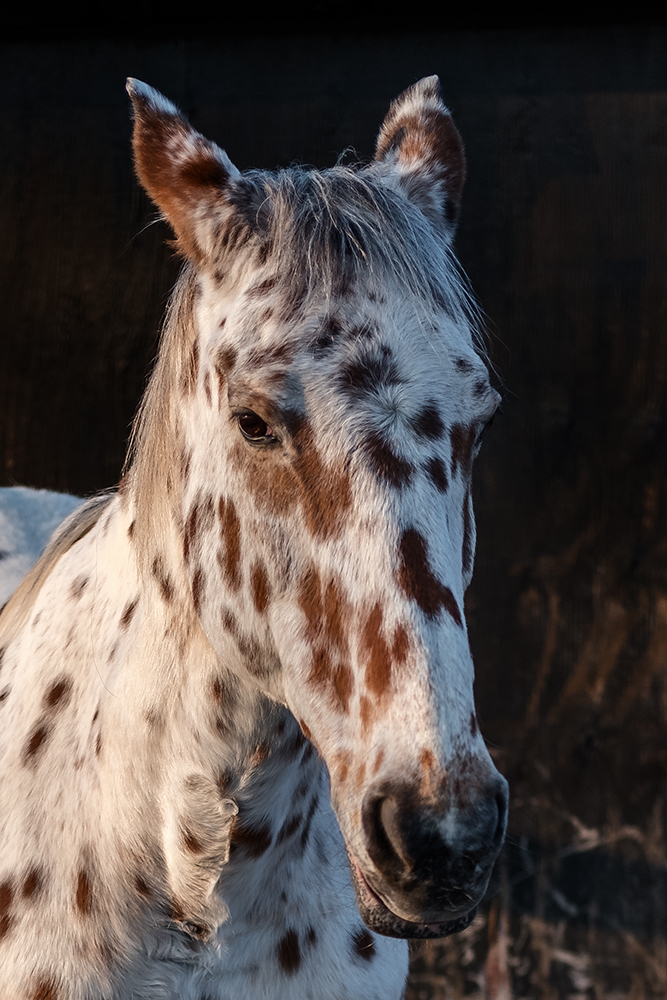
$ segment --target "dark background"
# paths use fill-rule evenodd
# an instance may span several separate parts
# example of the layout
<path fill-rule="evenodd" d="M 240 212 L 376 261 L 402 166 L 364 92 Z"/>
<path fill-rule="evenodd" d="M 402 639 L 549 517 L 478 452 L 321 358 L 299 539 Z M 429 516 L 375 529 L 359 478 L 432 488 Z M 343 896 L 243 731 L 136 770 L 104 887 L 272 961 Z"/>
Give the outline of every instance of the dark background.
<path fill-rule="evenodd" d="M 642 1000 L 667 996 L 666 722 L 667 718 L 667 555 L 665 462 L 667 441 L 667 28 L 642 22 L 641 7 L 601 26 L 582 9 L 568 18 L 545 9 L 524 21 L 505 8 L 492 16 L 412 4 L 388 23 L 385 5 L 253 9 L 235 26 L 197 6 L 180 22 L 166 20 L 155 4 L 58 9 L 53 15 L 5 12 L 0 85 L 0 464 L 3 484 L 25 484 L 86 494 L 118 481 L 130 424 L 155 348 L 157 329 L 178 265 L 164 243 L 169 234 L 132 177 L 125 77 L 132 74 L 159 88 L 186 111 L 196 127 L 225 147 L 237 166 L 330 165 L 348 144 L 367 157 L 390 100 L 419 77 L 436 72 L 467 147 L 469 174 L 457 247 L 490 322 L 493 354 L 506 399 L 477 463 L 476 500 L 479 535 L 476 574 L 466 602 L 477 671 L 478 710 L 495 758 L 513 788 L 510 830 L 489 903 L 466 933 L 415 949 L 409 999 Z"/>

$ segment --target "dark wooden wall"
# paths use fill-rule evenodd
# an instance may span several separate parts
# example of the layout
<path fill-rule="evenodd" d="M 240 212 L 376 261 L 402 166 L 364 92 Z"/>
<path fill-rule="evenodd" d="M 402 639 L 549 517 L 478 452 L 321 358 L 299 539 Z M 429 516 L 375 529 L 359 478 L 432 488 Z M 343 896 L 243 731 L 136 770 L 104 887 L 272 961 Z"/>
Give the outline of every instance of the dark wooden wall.
<path fill-rule="evenodd" d="M 415 950 L 409 997 L 414 1000 L 472 997 L 490 1000 L 663 1000 L 667 992 L 667 771 L 667 533 L 666 529 L 667 381 L 667 29 L 658 26 L 433 32 L 425 22 L 422 34 L 225 36 L 220 30 L 141 32 L 139 38 L 29 36 L 24 23 L 2 50 L 0 89 L 0 460 L 3 481 L 87 493 L 118 481 L 130 421 L 143 386 L 164 304 L 178 267 L 163 244 L 168 234 L 132 178 L 124 78 L 132 74 L 162 89 L 242 167 L 286 165 L 295 160 L 328 166 L 348 144 L 368 156 L 388 101 L 418 77 L 437 72 L 467 146 L 470 169 L 457 248 L 494 330 L 493 353 L 506 400 L 478 461 L 476 491 L 479 537 L 476 573 L 467 601 L 482 727 L 512 788 L 510 831 L 489 904 L 465 934 Z"/>

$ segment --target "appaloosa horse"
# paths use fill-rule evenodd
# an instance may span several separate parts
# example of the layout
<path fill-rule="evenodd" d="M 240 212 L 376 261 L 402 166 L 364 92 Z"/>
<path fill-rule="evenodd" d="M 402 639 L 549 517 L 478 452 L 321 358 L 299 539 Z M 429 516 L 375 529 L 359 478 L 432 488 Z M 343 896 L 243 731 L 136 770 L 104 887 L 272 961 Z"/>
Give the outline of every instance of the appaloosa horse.
<path fill-rule="evenodd" d="M 93 499 L 70 515 L 7 606 L 0 623 L 0 993 L 2 1000 L 395 1000 L 404 994 L 408 938 L 444 936 L 468 925 L 482 896 L 505 831 L 507 792 L 477 728 L 463 598 L 472 570 L 475 532 L 471 501 L 471 468 L 483 431 L 498 405 L 475 333 L 475 315 L 450 248 L 466 168 L 461 141 L 431 76 L 396 99 L 381 128 L 374 161 L 364 167 L 239 173 L 222 150 L 193 130 L 173 105 L 144 84 L 131 80 L 136 170 L 145 189 L 174 229 L 186 265 L 173 296 L 155 369 L 139 413 L 126 472 L 118 491 Z"/>

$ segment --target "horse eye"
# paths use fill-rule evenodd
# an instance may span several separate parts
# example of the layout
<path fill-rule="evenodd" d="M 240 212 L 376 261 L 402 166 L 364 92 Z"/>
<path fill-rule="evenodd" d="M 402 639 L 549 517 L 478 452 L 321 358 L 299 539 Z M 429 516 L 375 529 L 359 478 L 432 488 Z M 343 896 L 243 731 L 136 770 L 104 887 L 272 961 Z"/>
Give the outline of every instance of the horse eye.
<path fill-rule="evenodd" d="M 245 411 L 237 416 L 238 424 L 242 434 L 247 440 L 252 441 L 271 439 L 275 437 L 273 431 L 261 417 L 251 411 Z"/>

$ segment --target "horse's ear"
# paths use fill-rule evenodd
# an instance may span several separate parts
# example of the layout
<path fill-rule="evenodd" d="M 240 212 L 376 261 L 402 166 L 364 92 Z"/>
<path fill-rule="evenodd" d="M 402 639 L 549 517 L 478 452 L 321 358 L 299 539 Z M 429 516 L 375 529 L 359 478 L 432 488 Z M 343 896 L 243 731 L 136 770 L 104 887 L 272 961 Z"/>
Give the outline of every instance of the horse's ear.
<path fill-rule="evenodd" d="M 438 76 L 431 76 L 423 79 L 406 90 L 392 103 L 378 135 L 375 156 L 376 167 L 391 183 L 397 183 L 434 223 L 448 235 L 452 235 L 456 225 L 466 173 L 466 162 L 462 140 L 449 112 L 442 101 Z"/>
<path fill-rule="evenodd" d="M 216 226 L 228 213 L 227 190 L 229 182 L 241 175 L 222 149 L 196 132 L 175 106 L 155 90 L 131 77 L 127 82 L 127 89 L 133 104 L 134 118 L 133 145 L 136 172 L 141 183 L 176 232 L 178 249 L 187 256 L 197 261 L 203 260 L 211 248 L 211 240 Z"/>

